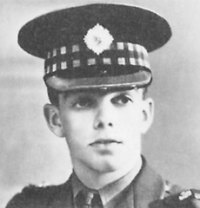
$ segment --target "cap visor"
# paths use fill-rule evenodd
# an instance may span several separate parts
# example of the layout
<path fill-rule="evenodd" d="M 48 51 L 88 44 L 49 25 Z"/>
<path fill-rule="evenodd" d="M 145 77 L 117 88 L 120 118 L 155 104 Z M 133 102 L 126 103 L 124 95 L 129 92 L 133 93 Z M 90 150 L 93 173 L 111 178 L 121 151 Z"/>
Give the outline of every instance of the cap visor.
<path fill-rule="evenodd" d="M 55 75 L 47 78 L 46 80 L 46 84 L 47 86 L 59 91 L 66 91 L 82 89 L 109 88 L 124 87 L 128 87 L 132 86 L 133 87 L 137 86 L 137 87 L 149 84 L 151 81 L 152 76 L 150 71 L 140 71 L 133 74 L 129 74 L 117 76 L 111 76 L 93 77 L 68 79 L 66 78 L 62 78 Z"/>

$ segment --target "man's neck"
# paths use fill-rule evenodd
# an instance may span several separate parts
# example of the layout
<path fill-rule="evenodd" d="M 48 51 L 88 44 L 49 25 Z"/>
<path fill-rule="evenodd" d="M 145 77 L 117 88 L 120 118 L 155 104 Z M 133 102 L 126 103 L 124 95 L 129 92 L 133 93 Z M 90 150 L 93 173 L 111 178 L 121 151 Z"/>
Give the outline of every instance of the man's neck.
<path fill-rule="evenodd" d="M 134 179 L 140 170 L 142 165 L 142 161 L 141 157 L 139 157 L 136 163 L 127 165 L 124 167 L 118 170 L 111 172 L 102 173 L 94 170 L 89 169 L 89 168 L 84 166 L 77 168 L 74 165 L 74 170 L 77 176 L 82 183 L 87 187 L 91 189 L 99 190 L 107 185 L 112 183 L 116 181 L 127 174 L 131 171 L 132 173 L 131 172 L 133 179 Z"/>

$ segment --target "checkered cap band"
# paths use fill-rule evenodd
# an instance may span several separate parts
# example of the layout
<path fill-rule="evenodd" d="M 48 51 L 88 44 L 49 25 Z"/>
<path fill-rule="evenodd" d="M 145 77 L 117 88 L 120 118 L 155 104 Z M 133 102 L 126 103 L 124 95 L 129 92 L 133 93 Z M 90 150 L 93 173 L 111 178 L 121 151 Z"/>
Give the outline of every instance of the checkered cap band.
<path fill-rule="evenodd" d="M 150 65 L 149 63 L 147 50 L 143 46 L 136 44 L 125 42 L 113 42 L 110 46 L 110 48 L 105 50 L 99 55 L 95 54 L 92 50 L 88 49 L 85 44 L 78 44 L 63 46 L 59 47 L 47 52 L 47 56 L 45 62 L 45 75 L 49 75 L 54 74 L 58 71 L 78 69 L 84 69 L 93 68 L 91 66 L 99 65 L 128 66 L 132 65 L 133 66 L 138 66 L 145 67 L 150 70 Z"/>

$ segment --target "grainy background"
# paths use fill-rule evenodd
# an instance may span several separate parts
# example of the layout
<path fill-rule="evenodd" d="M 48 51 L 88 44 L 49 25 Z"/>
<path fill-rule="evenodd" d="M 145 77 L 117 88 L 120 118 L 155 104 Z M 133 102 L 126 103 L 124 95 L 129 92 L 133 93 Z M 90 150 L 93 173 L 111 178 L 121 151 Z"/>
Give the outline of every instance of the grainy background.
<path fill-rule="evenodd" d="M 52 10 L 87 3 L 93 3 L 97 1 L 69 0 L 0 0 L 0 32 L 0 108 L 0 207 L 4 207 L 9 198 L 26 185 L 30 183 L 40 184 L 45 182 L 57 184 L 65 181 L 72 170 L 67 147 L 64 140 L 55 137 L 48 129 L 45 122 L 42 109 L 44 104 L 48 101 L 44 85 L 42 81 L 43 69 L 43 61 L 30 56 L 21 50 L 17 45 L 17 32 L 22 25 L 36 16 Z M 200 0 L 122 0 L 115 0 L 116 3 L 124 3 L 143 6 L 158 12 L 170 22 L 173 32 L 173 37 L 166 46 L 150 55 L 154 78 L 153 84 L 150 89 L 150 94 L 154 99 L 156 104 L 155 121 L 150 131 L 143 139 L 144 148 L 143 152 L 152 166 L 166 178 L 185 187 L 200 187 L 200 104 L 200 50 Z M 108 3 L 114 1 L 108 0 L 104 1 Z"/>

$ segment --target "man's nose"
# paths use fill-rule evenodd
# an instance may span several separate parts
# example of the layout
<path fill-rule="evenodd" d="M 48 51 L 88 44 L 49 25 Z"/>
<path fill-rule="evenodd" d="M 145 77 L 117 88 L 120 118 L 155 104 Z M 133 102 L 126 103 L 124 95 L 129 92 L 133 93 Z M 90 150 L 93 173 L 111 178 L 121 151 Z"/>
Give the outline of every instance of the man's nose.
<path fill-rule="evenodd" d="M 94 128 L 97 129 L 112 127 L 113 127 L 114 124 L 113 119 L 114 114 L 113 116 L 112 106 L 111 103 L 103 102 L 97 107 L 95 118 L 94 121 Z"/>

